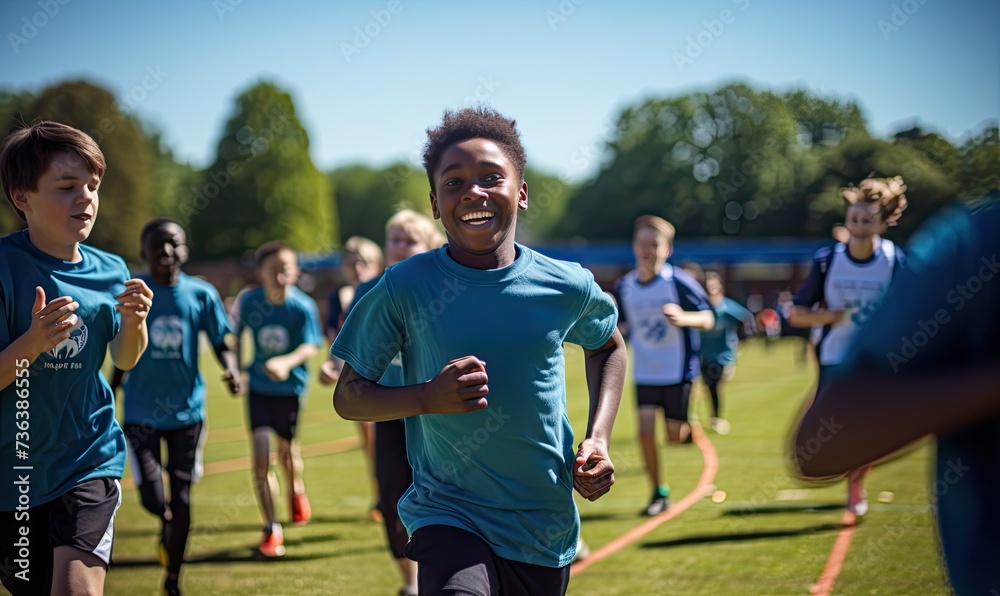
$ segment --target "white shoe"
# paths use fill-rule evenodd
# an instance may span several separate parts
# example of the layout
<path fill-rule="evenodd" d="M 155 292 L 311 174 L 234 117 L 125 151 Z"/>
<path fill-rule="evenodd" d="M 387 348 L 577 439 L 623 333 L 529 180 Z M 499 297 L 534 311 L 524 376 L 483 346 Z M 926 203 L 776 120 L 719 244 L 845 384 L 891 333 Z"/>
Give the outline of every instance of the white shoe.
<path fill-rule="evenodd" d="M 718 434 L 723 436 L 728 435 L 731 431 L 731 427 L 730 423 L 726 420 L 721 418 L 713 417 L 710 421 L 710 428 Z"/>

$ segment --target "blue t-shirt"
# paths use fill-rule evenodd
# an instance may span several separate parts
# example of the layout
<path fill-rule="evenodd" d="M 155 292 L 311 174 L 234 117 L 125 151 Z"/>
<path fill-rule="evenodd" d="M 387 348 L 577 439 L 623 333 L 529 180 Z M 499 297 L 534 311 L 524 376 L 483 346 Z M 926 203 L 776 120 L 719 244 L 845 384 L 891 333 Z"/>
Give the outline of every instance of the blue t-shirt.
<path fill-rule="evenodd" d="M 566 410 L 564 340 L 594 350 L 604 345 L 615 330 L 618 316 L 613 301 L 595 282 L 591 273 L 578 265 L 554 260 L 517 244 L 515 262 L 501 269 L 480 270 L 463 267 L 450 258 L 445 247 L 414 256 L 390 268 L 350 314 L 331 351 L 367 379 L 379 379 L 397 353 L 401 353 L 404 384 L 413 385 L 431 380 L 451 360 L 472 354 L 485 362 L 489 381 L 488 408 L 473 413 L 424 415 L 405 418 L 408 458 L 413 470 L 413 484 L 397 505 L 400 516 L 410 534 L 428 525 L 449 525 L 479 535 L 499 557 L 550 567 L 563 567 L 572 561 L 579 530 L 579 518 L 573 497 L 574 441 Z"/>
<path fill-rule="evenodd" d="M 1000 200 L 983 200 L 949 207 L 924 225 L 909 241 L 907 267 L 900 271 L 880 306 L 866 323 L 849 352 L 848 360 L 834 374 L 865 367 L 899 375 L 920 374 L 957 369 L 970 364 L 1000 366 Z M 957 594 L 987 594 L 1000 583 L 997 567 L 1000 552 L 1000 416 L 994 416 L 949 435 L 938 437 L 935 493 L 937 497 L 939 536 L 953 586 Z M 899 395 L 900 412 L 905 415 L 907 395 Z M 948 395 L 941 395 L 941 408 L 948 408 Z"/>
<path fill-rule="evenodd" d="M 125 460 L 125 437 L 115 418 L 114 395 L 100 370 L 110 342 L 120 329 L 120 315 L 114 309 L 130 275 L 124 261 L 118 256 L 80 244 L 81 261 L 74 263 L 51 257 L 31 245 L 27 230 L 0 237 L 0 307 L 4 316 L 0 325 L 0 351 L 29 330 L 37 285 L 44 289 L 47 302 L 66 294 L 78 302 L 79 323 L 68 338 L 33 362 L 27 375 L 19 378 L 0 392 L 0 511 L 13 511 L 18 504 L 18 489 L 14 482 L 23 476 L 28 476 L 30 506 L 40 505 L 57 498 L 83 481 L 102 477 L 121 478 Z M 21 399 L 16 392 L 27 389 L 28 410 L 16 408 Z M 32 470 L 14 470 L 14 466 L 31 466 Z M 24 431 L 15 425 L 27 421 Z M 21 460 L 17 452 L 28 454 Z M 19 361 L 17 354 L 8 354 Z"/>
<path fill-rule="evenodd" d="M 403 382 L 402 363 L 401 356 L 397 353 L 377 383 L 388 386 L 402 386 L 406 383 Z M 359 284 L 355 290 L 355 294 L 347 310 L 347 314 L 360 302 L 361 298 L 375 287 L 381 278 L 381 275 Z"/>
<path fill-rule="evenodd" d="M 239 298 L 236 317 L 236 334 L 241 334 L 246 327 L 251 330 L 254 342 L 254 358 L 249 371 L 250 390 L 256 393 L 268 395 L 302 395 L 307 387 L 308 373 L 304 363 L 292 369 L 286 381 L 272 381 L 263 371 L 263 365 L 269 358 L 290 353 L 303 344 L 321 345 L 322 341 L 317 308 L 313 299 L 297 288 L 291 287 L 283 304 L 275 304 L 266 299 L 263 286 L 244 292 Z"/>
<path fill-rule="evenodd" d="M 137 424 L 165 430 L 175 429 L 202 422 L 205 417 L 205 384 L 198 367 L 199 343 L 199 331 L 205 331 L 213 347 L 222 345 L 229 330 L 228 318 L 218 293 L 211 284 L 181 273 L 175 286 L 156 285 L 148 275 L 140 275 L 154 293 L 153 305 L 147 317 L 149 345 L 136 366 L 125 374 L 123 386 L 125 397 L 124 424 Z"/>
<path fill-rule="evenodd" d="M 753 314 L 737 302 L 724 296 L 719 305 L 712 307 L 715 317 L 715 326 L 710 330 L 701 332 L 700 355 L 702 362 L 711 362 L 724 365 L 735 363 L 736 359 L 736 351 L 739 343 L 738 330 L 741 326 L 748 330 L 748 334 L 752 332 L 754 325 Z"/>

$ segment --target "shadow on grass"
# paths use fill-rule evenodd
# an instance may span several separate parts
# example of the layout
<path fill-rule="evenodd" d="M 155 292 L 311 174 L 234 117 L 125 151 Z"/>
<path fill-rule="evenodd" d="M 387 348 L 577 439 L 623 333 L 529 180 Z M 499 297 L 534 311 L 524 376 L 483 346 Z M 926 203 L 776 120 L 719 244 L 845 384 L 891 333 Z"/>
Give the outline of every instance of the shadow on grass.
<path fill-rule="evenodd" d="M 642 544 L 640 548 L 668 548 L 696 544 L 706 544 L 728 542 L 738 542 L 787 537 L 838 531 L 842 529 L 845 525 L 829 523 L 794 529 L 776 530 L 766 530 L 750 532 L 707 535 L 698 535 L 675 539 Z"/>
<path fill-rule="evenodd" d="M 581 513 L 580 516 L 581 522 L 594 521 L 627 520 L 633 520 L 642 518 L 638 513 L 632 513 L 622 512 L 620 513 L 593 513 L 587 514 Z"/>
<path fill-rule="evenodd" d="M 276 563 L 314 560 L 333 557 L 333 555 L 323 553 L 301 554 L 291 554 L 275 559 L 264 559 L 251 548 L 241 547 L 242 548 L 214 552 L 190 559 L 185 560 L 184 565 L 195 565 L 209 563 L 271 562 Z M 162 567 L 159 559 L 131 559 L 123 560 L 116 558 L 113 562 L 113 567 L 122 568 L 155 567 Z"/>
<path fill-rule="evenodd" d="M 820 504 L 804 504 L 754 507 L 752 505 L 745 508 L 727 510 L 720 515 L 725 516 L 747 517 L 757 515 L 779 514 L 790 513 L 813 513 L 844 509 L 845 505 L 842 503 Z"/>

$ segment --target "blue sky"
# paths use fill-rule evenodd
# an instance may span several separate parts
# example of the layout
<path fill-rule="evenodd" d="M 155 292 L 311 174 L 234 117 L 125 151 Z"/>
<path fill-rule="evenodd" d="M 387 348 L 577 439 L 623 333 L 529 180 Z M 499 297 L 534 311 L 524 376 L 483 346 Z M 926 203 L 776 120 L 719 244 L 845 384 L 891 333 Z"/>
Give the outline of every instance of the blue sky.
<path fill-rule="evenodd" d="M 68 79 L 86 78 L 106 86 L 145 119 L 159 125 L 177 154 L 201 167 L 209 164 L 235 97 L 258 79 L 272 80 L 290 92 L 310 136 L 314 161 L 322 168 L 358 161 L 381 166 L 396 158 L 415 160 L 426 128 L 438 122 L 442 110 L 484 99 L 519 122 L 531 164 L 576 180 L 595 174 L 601 162 L 595 151 L 621 108 L 646 98 L 709 88 L 735 78 L 779 90 L 800 86 L 822 95 L 859 99 L 873 132 L 884 136 L 917 120 L 955 138 L 1000 113 L 1000 1 L 880 0 L 817 1 L 707 0 L 703 2 L 579 0 L 484 2 L 410 0 L 342 2 L 238 0 L 160 1 L 7 0 L 0 5 L 4 36 L 0 86 L 34 90 Z"/>

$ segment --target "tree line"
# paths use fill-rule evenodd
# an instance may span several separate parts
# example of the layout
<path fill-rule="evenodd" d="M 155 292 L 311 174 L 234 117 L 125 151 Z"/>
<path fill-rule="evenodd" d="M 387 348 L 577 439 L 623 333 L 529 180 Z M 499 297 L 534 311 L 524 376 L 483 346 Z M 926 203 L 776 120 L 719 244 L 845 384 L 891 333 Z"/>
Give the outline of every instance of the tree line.
<path fill-rule="evenodd" d="M 708 91 L 648 99 L 624 108 L 596 147 L 594 158 L 602 160 L 600 170 L 589 182 L 577 183 L 568 176 L 528 168 L 529 210 L 519 217 L 519 239 L 528 242 L 577 239 L 627 240 L 635 216 L 654 212 L 671 220 L 686 236 L 825 236 L 844 213 L 838 188 L 869 176 L 904 176 L 911 206 L 897 231 L 904 236 L 945 203 L 958 198 L 981 196 L 1000 188 L 1000 157 L 997 122 L 989 120 L 957 142 L 917 125 L 880 139 L 869 130 L 860 105 L 799 90 L 778 93 L 732 82 Z M 0 120 L 8 132 L 37 118 L 61 121 L 91 134 L 105 153 L 109 167 L 101 188 L 101 223 L 89 242 L 135 261 L 138 257 L 138 230 L 145 221 L 157 215 L 177 218 L 188 227 L 195 258 L 236 257 L 268 240 L 281 239 L 304 251 L 330 252 L 349 236 L 362 235 L 381 241 L 385 219 L 402 206 L 429 213 L 428 180 L 416 157 L 380 168 L 358 163 L 323 172 L 310 159 L 308 133 L 299 121 L 291 95 L 267 80 L 253 84 L 236 98 L 209 167 L 200 169 L 178 158 L 164 140 L 164 132 L 118 104 L 111 92 L 89 81 L 69 81 L 35 92 L 0 91 Z M 0 209 L 0 233 L 16 230 L 21 224 L 12 209 Z"/>

